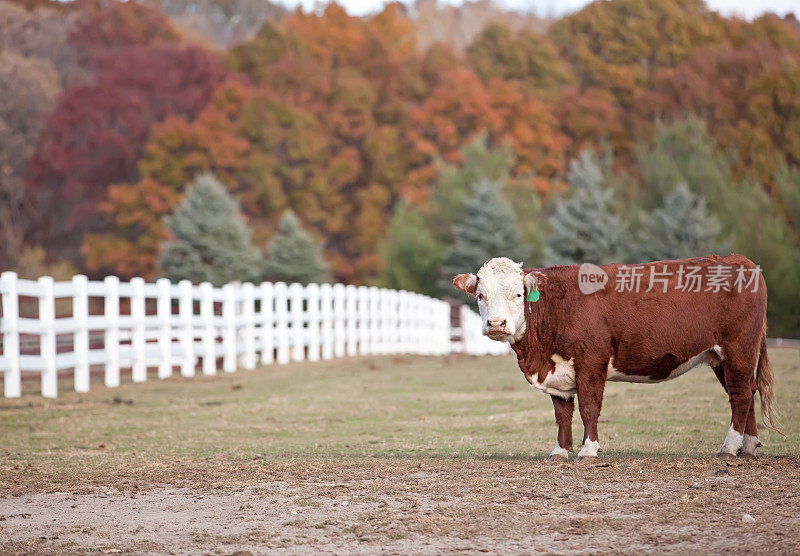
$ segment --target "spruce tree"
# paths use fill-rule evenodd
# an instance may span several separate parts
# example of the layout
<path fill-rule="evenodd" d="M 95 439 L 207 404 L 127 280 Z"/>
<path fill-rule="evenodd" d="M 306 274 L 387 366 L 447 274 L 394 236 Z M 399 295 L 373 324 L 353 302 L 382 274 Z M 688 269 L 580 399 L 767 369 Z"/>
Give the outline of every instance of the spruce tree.
<path fill-rule="evenodd" d="M 297 282 L 304 285 L 314 282 L 323 282 L 329 279 L 327 267 L 322 256 L 322 246 L 307 232 L 303 229 L 297 216 L 291 211 L 287 211 L 281 219 L 276 233 L 271 240 L 267 248 L 267 255 L 263 270 L 264 279 L 273 282 L 283 281 L 288 283 Z"/>
<path fill-rule="evenodd" d="M 165 217 L 165 224 L 175 238 L 163 244 L 160 265 L 164 275 L 174 281 L 187 279 L 195 283 L 206 281 L 218 286 L 234 281 L 250 281 L 259 279 L 262 262 L 260 251 L 251 244 L 251 232 L 243 220 L 237 203 L 222 184 L 212 174 L 200 174 L 187 189 L 185 196 L 173 215 Z"/>
<path fill-rule="evenodd" d="M 500 188 L 490 182 L 484 182 L 475 187 L 473 195 L 465 204 L 461 220 L 453 227 L 454 243 L 445 253 L 442 269 L 443 279 L 448 285 L 454 275 L 467 272 L 474 272 L 491 258 L 503 256 L 519 262 L 524 257 L 525 252 L 513 213 L 501 194 Z"/>
<path fill-rule="evenodd" d="M 567 178 L 571 192 L 569 197 L 556 199 L 553 213 L 549 219 L 551 233 L 545 242 L 545 264 L 579 264 L 585 262 L 601 263 L 626 261 L 629 257 L 628 251 L 625 247 L 628 235 L 628 225 L 616 212 L 613 189 L 604 186 L 605 176 L 594 152 L 586 150 L 571 163 Z"/>
<path fill-rule="evenodd" d="M 718 240 L 721 228 L 716 218 L 708 212 L 705 199 L 693 194 L 685 183 L 680 183 L 667 196 L 663 206 L 642 215 L 642 224 L 637 235 L 636 248 L 637 260 L 643 262 L 657 260 L 666 260 L 705 255 L 711 253 L 722 253 L 726 247 Z"/>

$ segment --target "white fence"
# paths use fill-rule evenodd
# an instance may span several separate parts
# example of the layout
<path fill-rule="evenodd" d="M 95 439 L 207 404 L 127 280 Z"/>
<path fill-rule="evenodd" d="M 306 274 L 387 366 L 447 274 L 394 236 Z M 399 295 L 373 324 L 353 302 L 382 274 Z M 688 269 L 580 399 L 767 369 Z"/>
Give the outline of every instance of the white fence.
<path fill-rule="evenodd" d="M 88 392 L 92 367 L 103 369 L 105 386 L 114 387 L 120 385 L 120 369 L 130 369 L 133 382 L 145 382 L 149 368 L 157 368 L 158 378 L 168 378 L 178 366 L 181 376 L 192 377 L 198 366 L 203 374 L 214 375 L 220 367 L 224 372 L 255 368 L 257 364 L 283 364 L 293 361 L 318 361 L 347 356 L 381 354 L 443 355 L 457 350 L 472 354 L 506 353 L 509 346 L 490 341 L 480 335 L 480 318 L 464 306 L 461 310 L 461 341 L 452 342 L 449 303 L 411 292 L 328 284 L 304 286 L 284 283 L 230 284 L 218 289 L 207 283 L 194 285 L 186 280 L 174 285 L 164 278 L 152 284 L 136 277 L 127 284 L 112 276 L 102 281 L 91 281 L 80 275 L 67 282 L 56 282 L 48 276 L 35 281 L 19 279 L 14 272 L 4 272 L 0 277 L 2 300 L 0 371 L 4 372 L 4 396 L 17 398 L 21 393 L 21 372 L 33 371 L 41 374 L 41 394 L 46 397 L 57 397 L 59 370 L 73 369 L 75 391 Z"/>

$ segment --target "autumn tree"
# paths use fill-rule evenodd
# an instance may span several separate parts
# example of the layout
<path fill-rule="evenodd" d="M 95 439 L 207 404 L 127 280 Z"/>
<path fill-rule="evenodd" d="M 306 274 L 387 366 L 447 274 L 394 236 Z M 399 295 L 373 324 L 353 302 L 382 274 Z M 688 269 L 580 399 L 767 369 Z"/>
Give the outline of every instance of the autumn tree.
<path fill-rule="evenodd" d="M 576 13 L 563 17 L 549 28 L 550 37 L 573 68 L 583 87 L 597 87 L 610 91 L 624 108 L 630 106 L 638 92 L 649 86 L 656 70 L 674 66 L 692 56 L 698 49 L 727 41 L 727 30 L 721 16 L 710 10 L 702 0 L 655 0 L 647 2 L 636 0 L 616 0 L 612 2 L 593 2 Z"/>
<path fill-rule="evenodd" d="M 30 160 L 32 188 L 43 206 L 47 208 L 48 218 L 41 223 L 41 241 L 75 259 L 84 231 L 95 229 L 98 223 L 93 217 L 97 203 L 105 197 L 109 184 L 136 180 L 138 163 L 152 124 L 173 114 L 194 115 L 205 105 L 216 87 L 225 76 L 225 71 L 215 57 L 200 49 L 166 47 L 154 48 L 132 47 L 97 59 L 97 72 L 93 83 L 76 85 L 65 91 L 47 122 L 43 136 Z"/>
<path fill-rule="evenodd" d="M 78 5 L 80 16 L 72 32 L 71 41 L 88 55 L 98 51 L 134 46 L 148 46 L 161 45 L 179 42 L 180 36 L 166 15 L 160 8 L 157 3 L 114 0 L 79 0 Z"/>
<path fill-rule="evenodd" d="M 45 59 L 21 56 L 9 51 L 0 51 L 0 98 L 4 99 L 0 105 L 0 240 L 2 244 L 0 251 L 0 268 L 14 267 L 22 251 L 24 243 L 33 230 L 36 217 L 36 208 L 25 187 L 26 162 L 34 148 L 44 125 L 46 115 L 51 109 L 60 90 L 59 77 L 51 62 Z"/>
<path fill-rule="evenodd" d="M 556 121 L 547 106 L 533 98 L 526 96 L 517 83 L 495 79 L 484 85 L 474 72 L 459 67 L 450 71 L 441 82 L 420 105 L 412 110 L 409 137 L 413 144 L 414 168 L 407 178 L 406 195 L 413 200 L 424 204 L 429 185 L 436 175 L 435 163 L 438 156 L 451 163 L 461 161 L 459 149 L 480 134 L 485 133 L 490 146 L 510 145 L 515 155 L 514 176 L 535 172 L 540 179 L 541 188 L 549 192 L 561 178 L 565 167 L 564 153 L 568 139 L 558 131 Z"/>
<path fill-rule="evenodd" d="M 172 117 L 152 127 L 150 140 L 144 148 L 144 154 L 138 165 L 139 181 L 112 185 L 108 189 L 106 198 L 98 204 L 98 216 L 103 219 L 104 231 L 87 234 L 82 247 L 86 268 L 93 273 L 110 272 L 124 277 L 135 276 L 152 277 L 158 274 L 157 261 L 160 243 L 167 237 L 162 218 L 173 210 L 184 194 L 186 185 L 198 174 L 210 172 L 230 188 L 246 166 L 250 143 L 236 135 L 235 120 L 250 96 L 250 90 L 238 83 L 232 82 L 221 86 L 213 96 L 211 101 L 194 122 L 188 122 L 184 117 Z M 247 216 L 253 215 L 244 205 Z"/>
<path fill-rule="evenodd" d="M 560 56 L 559 51 L 546 34 L 536 32 L 530 29 L 523 29 L 516 33 L 506 26 L 493 22 L 483 30 L 466 50 L 466 59 L 485 83 L 495 78 L 519 81 L 526 93 L 540 100 L 553 101 L 557 99 L 561 90 L 576 81 L 569 64 Z"/>
<path fill-rule="evenodd" d="M 50 61 L 58 74 L 61 86 L 65 87 L 80 79 L 85 79 L 89 73 L 82 65 L 78 49 L 69 41 L 79 13 L 70 2 L 43 2 L 36 6 L 31 6 L 27 9 L 18 3 L 5 0 L 0 0 L 0 51 L 12 52 L 22 57 Z"/>
<path fill-rule="evenodd" d="M 160 266 L 164 274 L 174 282 L 185 279 L 197 283 L 208 281 L 218 287 L 232 281 L 257 281 L 261 275 L 262 256 L 259 250 L 251 244 L 251 230 L 246 226 L 237 204 L 228 191 L 210 174 L 204 174 L 197 177 L 187 189 L 185 196 L 173 214 L 164 219 L 172 238 L 163 244 L 160 260 Z"/>
<path fill-rule="evenodd" d="M 706 120 L 709 131 L 722 149 L 735 149 L 738 155 L 736 170 L 737 177 L 742 178 L 748 175 L 763 183 L 770 183 L 781 159 L 793 165 L 800 162 L 797 155 L 800 142 L 800 105 L 797 94 L 800 90 L 800 57 L 768 43 L 760 43 L 736 49 L 719 47 L 700 53 L 677 66 L 658 73 L 653 88 L 638 97 L 631 114 L 634 132 L 640 138 L 649 137 L 653 130 L 653 119 L 679 119 L 691 113 Z"/>

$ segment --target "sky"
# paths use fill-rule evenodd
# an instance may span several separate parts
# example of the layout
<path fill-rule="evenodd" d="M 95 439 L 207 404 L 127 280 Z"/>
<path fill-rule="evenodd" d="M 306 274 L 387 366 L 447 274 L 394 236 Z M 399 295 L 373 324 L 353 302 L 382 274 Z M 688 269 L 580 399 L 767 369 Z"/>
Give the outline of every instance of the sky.
<path fill-rule="evenodd" d="M 791 12 L 796 12 L 800 17 L 800 0 L 706 0 L 711 9 L 716 10 L 727 16 L 736 15 L 751 19 L 758 16 L 767 11 L 772 11 L 782 16 Z M 531 11 L 538 15 L 548 17 L 556 17 L 579 9 L 586 4 L 589 0 L 494 0 L 497 4 L 509 8 L 522 11 Z M 385 4 L 384 0 L 337 0 L 346 7 L 348 12 L 355 15 L 360 15 L 379 10 Z M 277 0 L 292 9 L 300 2 L 306 10 L 312 10 L 317 0 Z M 463 3 L 458 0 L 438 0 L 453 4 Z M 405 0 L 410 3 L 414 0 Z"/>

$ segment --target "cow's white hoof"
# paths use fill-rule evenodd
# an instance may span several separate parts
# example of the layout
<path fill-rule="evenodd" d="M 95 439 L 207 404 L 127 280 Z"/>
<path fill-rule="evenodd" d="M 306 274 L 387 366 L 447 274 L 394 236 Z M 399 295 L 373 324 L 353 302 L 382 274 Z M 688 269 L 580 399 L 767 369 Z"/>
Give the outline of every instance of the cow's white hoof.
<path fill-rule="evenodd" d="M 756 460 L 757 458 L 756 454 L 755 453 L 751 453 L 744 451 L 740 451 L 738 455 L 739 459 L 752 460 Z"/>
<path fill-rule="evenodd" d="M 589 457 L 596 457 L 600 449 L 600 445 L 598 441 L 586 440 L 582 446 L 581 449 L 577 455 L 579 459 Z"/>
<path fill-rule="evenodd" d="M 569 451 L 557 445 L 548 456 L 547 460 L 553 462 L 563 462 L 568 461 L 569 457 Z"/>
<path fill-rule="evenodd" d="M 717 454 L 718 457 L 725 460 L 736 460 L 738 456 L 734 453 L 728 452 L 729 451 L 720 450 Z"/>
<path fill-rule="evenodd" d="M 587 464 L 592 464 L 598 461 L 598 457 L 595 455 L 583 455 L 585 456 L 578 455 L 575 460 L 576 463 Z"/>

